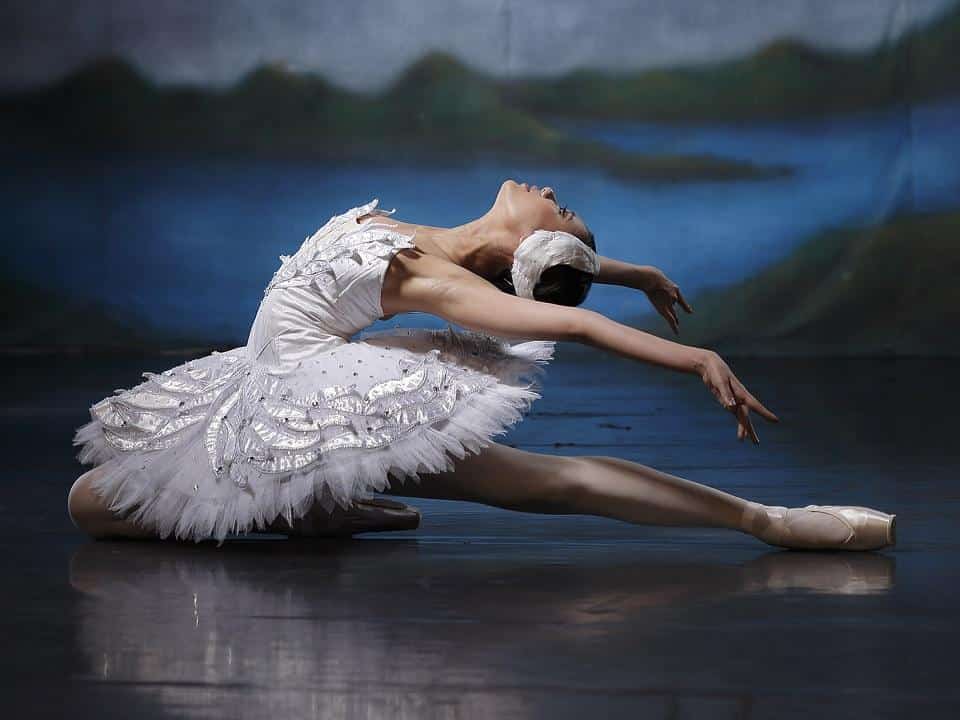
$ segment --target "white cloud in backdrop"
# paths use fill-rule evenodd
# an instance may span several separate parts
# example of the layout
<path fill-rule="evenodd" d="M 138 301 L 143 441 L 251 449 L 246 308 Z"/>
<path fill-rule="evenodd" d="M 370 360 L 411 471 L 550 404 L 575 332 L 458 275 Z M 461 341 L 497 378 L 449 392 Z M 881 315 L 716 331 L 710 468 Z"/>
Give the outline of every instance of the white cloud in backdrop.
<path fill-rule="evenodd" d="M 383 0 L 323 1 L 295 0 L 105 0 L 18 0 L 0 5 L 0 85 L 8 88 L 33 85 L 60 76 L 86 61 L 109 52 L 123 55 L 159 82 L 224 86 L 262 62 L 284 62 L 294 69 L 320 72 L 337 84 L 354 89 L 377 89 L 390 81 L 398 72 L 429 50 L 447 50 L 473 66 L 498 75 L 551 75 L 579 67 L 635 69 L 737 57 L 779 37 L 791 36 L 822 47 L 860 49 L 897 37 L 907 28 L 945 11 L 955 0 L 565 0 L 421 0 L 406 2 Z"/>

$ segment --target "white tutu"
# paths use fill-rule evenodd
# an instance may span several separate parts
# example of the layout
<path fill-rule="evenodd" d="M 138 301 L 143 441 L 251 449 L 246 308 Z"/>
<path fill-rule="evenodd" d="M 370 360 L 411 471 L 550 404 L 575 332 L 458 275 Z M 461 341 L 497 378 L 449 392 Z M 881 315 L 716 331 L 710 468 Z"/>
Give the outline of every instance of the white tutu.
<path fill-rule="evenodd" d="M 540 395 L 540 376 L 553 354 L 554 341 L 512 342 L 482 333 L 454 330 L 396 329 L 351 336 L 383 315 L 378 301 L 383 277 L 392 255 L 414 242 L 372 221 L 356 222 L 365 213 L 381 214 L 374 201 L 335 217 L 306 241 L 295 256 L 286 259 L 272 281 L 253 326 L 247 346 L 193 360 L 159 374 L 145 373 L 146 382 L 100 401 L 91 408 L 91 421 L 76 432 L 80 461 L 104 465 L 92 484 L 113 510 L 163 536 L 199 540 L 265 528 L 281 515 L 291 522 L 305 514 L 316 500 L 328 511 L 388 487 L 392 478 L 418 480 L 418 474 L 450 470 L 453 459 L 479 450 L 518 421 Z"/>

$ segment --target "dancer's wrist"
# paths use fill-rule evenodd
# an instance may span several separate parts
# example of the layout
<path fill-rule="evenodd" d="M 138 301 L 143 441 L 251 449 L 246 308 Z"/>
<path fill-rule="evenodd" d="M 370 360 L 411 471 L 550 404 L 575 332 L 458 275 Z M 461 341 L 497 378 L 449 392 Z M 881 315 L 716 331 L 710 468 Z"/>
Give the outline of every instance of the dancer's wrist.
<path fill-rule="evenodd" d="M 684 371 L 693 374 L 702 376 L 705 369 L 712 358 L 718 354 L 715 351 L 700 347 L 694 346 L 686 346 L 687 353 L 684 362 Z"/>
<path fill-rule="evenodd" d="M 644 292 L 648 292 L 653 289 L 657 276 L 658 270 L 655 266 L 649 265 L 634 265 L 631 269 L 631 278 L 630 286 L 636 289 Z"/>

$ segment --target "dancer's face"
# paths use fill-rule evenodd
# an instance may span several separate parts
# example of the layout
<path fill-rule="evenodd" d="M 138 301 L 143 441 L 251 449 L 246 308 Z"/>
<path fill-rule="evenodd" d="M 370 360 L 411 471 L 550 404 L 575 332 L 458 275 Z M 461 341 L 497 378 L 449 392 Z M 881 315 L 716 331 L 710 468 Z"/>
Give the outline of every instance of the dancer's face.
<path fill-rule="evenodd" d="M 491 211 L 510 231 L 516 233 L 520 239 L 539 229 L 552 231 L 561 230 L 569 233 L 586 242 L 591 233 L 584 222 L 574 210 L 564 207 L 558 200 L 555 192 L 550 186 L 540 187 L 507 179 L 501 186 Z"/>

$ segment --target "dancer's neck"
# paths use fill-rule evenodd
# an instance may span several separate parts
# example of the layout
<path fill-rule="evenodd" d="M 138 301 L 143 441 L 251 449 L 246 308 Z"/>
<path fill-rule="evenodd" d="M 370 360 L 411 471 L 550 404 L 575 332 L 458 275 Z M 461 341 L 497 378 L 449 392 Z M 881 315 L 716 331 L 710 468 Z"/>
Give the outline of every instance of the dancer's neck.
<path fill-rule="evenodd" d="M 511 232 L 486 214 L 465 224 L 449 228 L 409 223 L 391 218 L 398 226 L 397 230 L 406 234 L 415 234 L 415 242 L 424 252 L 441 257 L 487 279 L 493 279 L 505 269 L 511 267 L 517 243 Z"/>

